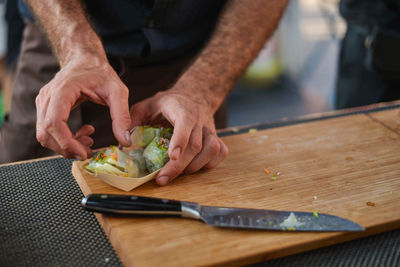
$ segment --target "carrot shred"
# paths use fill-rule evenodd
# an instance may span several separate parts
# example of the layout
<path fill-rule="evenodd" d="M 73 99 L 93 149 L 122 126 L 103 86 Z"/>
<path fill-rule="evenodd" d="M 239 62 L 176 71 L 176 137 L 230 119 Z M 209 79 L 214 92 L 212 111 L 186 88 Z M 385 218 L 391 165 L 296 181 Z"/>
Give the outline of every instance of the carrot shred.
<path fill-rule="evenodd" d="M 264 172 L 267 174 L 271 173 L 270 172 L 268 169 L 264 168 Z"/>
<path fill-rule="evenodd" d="M 375 203 L 373 202 L 368 201 L 366 204 L 368 206 L 374 207 L 375 205 Z"/>
<path fill-rule="evenodd" d="M 118 160 L 118 154 L 117 150 L 114 150 L 114 152 L 111 157 L 115 160 Z"/>

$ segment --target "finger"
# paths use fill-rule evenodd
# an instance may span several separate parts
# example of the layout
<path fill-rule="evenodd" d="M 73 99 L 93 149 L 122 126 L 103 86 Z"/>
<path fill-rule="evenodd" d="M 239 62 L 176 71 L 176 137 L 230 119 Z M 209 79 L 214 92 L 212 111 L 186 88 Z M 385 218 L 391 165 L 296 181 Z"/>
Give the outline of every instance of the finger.
<path fill-rule="evenodd" d="M 146 124 L 145 121 L 145 115 L 150 113 L 151 112 L 147 110 L 150 106 L 151 105 L 147 102 L 149 101 L 143 101 L 143 102 L 133 105 L 130 111 L 131 119 L 131 129 L 136 126 L 141 126 Z"/>
<path fill-rule="evenodd" d="M 89 158 L 92 156 L 92 150 L 90 148 L 93 144 L 93 139 L 89 137 L 85 136 L 83 137 L 79 137 L 81 138 L 77 139 L 79 143 L 80 142 L 83 146 L 86 151 L 88 159 Z"/>
<path fill-rule="evenodd" d="M 43 139 L 45 138 L 47 134 L 45 133 L 44 126 L 45 115 L 49 104 L 49 98 L 44 98 L 43 96 L 42 89 L 39 93 L 35 100 L 36 107 L 37 113 L 37 120 L 36 122 L 37 138 L 40 143 L 39 136 Z M 38 134 L 38 133 L 42 133 L 43 134 Z"/>
<path fill-rule="evenodd" d="M 203 169 L 209 169 L 214 168 L 218 165 L 227 157 L 229 153 L 229 149 L 228 148 L 221 139 L 218 138 L 218 140 L 220 144 L 220 151 L 218 155 L 204 166 Z"/>
<path fill-rule="evenodd" d="M 93 134 L 95 130 L 93 126 L 86 124 L 88 125 L 84 125 L 75 133 L 74 137 L 77 139 L 82 136 L 88 136 Z"/>
<path fill-rule="evenodd" d="M 74 139 L 70 130 L 67 124 L 63 121 L 51 121 L 51 126 L 47 128 L 48 133 L 54 138 L 60 148 L 63 152 L 62 154 L 66 153 L 67 154 L 73 154 L 75 158 L 81 159 L 82 160 L 86 160 L 87 156 L 86 150 L 83 145 L 79 143 L 76 139 Z"/>
<path fill-rule="evenodd" d="M 107 104 L 101 96 L 97 94 L 97 92 L 92 90 L 88 88 L 83 88 L 82 91 L 83 98 L 88 99 L 90 99 L 90 101 L 100 105 L 107 106 Z"/>
<path fill-rule="evenodd" d="M 185 169 L 184 173 L 187 174 L 193 173 L 198 171 L 199 170 L 211 161 L 218 157 L 221 149 L 221 145 L 217 137 L 213 135 L 207 135 L 205 138 L 202 151 L 199 153 Z"/>
<path fill-rule="evenodd" d="M 84 146 L 88 147 L 90 148 L 94 143 L 94 142 L 92 138 L 88 136 L 81 136 L 75 139 Z"/>
<path fill-rule="evenodd" d="M 36 137 L 38 141 L 43 147 L 48 148 L 65 157 L 74 157 L 64 151 L 63 151 L 53 137 L 46 131 L 45 118 L 46 112 L 48 109 L 50 98 L 44 96 L 45 88 L 43 88 L 39 93 L 35 100 L 37 111 L 36 133 Z"/>
<path fill-rule="evenodd" d="M 73 154 L 75 158 L 79 158 L 83 160 L 87 158 L 87 154 L 85 148 L 75 139 L 73 137 L 72 133 L 68 127 L 67 122 L 72 106 L 75 101 L 73 93 L 70 98 L 61 96 L 56 98 L 51 98 L 46 112 L 45 119 L 44 123 L 46 132 L 52 136 L 55 140 L 62 151 L 67 154 Z"/>
<path fill-rule="evenodd" d="M 41 91 L 37 97 L 35 101 L 37 108 L 37 117 L 36 136 L 38 140 L 42 146 L 50 149 L 68 158 L 74 157 L 74 155 L 66 151 L 63 151 L 55 139 L 47 132 L 46 117 L 46 112 L 50 105 L 50 98 L 43 96 L 45 91 Z M 82 158 L 79 155 L 78 158 Z"/>
<path fill-rule="evenodd" d="M 114 134 L 119 143 L 125 146 L 131 146 L 131 141 L 129 131 L 130 130 L 131 122 L 129 111 L 129 107 L 128 100 L 129 92 L 125 85 L 121 88 L 111 88 L 109 96 L 107 100 L 107 103 L 109 107 L 112 120 L 112 126 Z"/>
<path fill-rule="evenodd" d="M 188 144 L 191 137 L 191 134 L 194 127 L 194 123 L 192 121 L 188 120 L 185 119 L 184 116 L 180 115 L 181 116 L 174 120 L 174 129 L 173 133 L 169 147 L 169 151 L 168 152 L 170 159 L 175 160 L 177 160 L 181 155 L 185 153 L 186 147 Z"/>
<path fill-rule="evenodd" d="M 84 146 L 85 149 L 87 154 L 87 158 L 93 157 L 92 156 L 92 149 L 91 151 L 90 147 Z"/>
<path fill-rule="evenodd" d="M 190 141 L 187 147 L 179 159 L 180 160 L 170 160 L 161 170 L 157 177 L 157 181 L 160 185 L 164 185 L 174 179 L 183 172 L 183 171 L 190 163 L 197 154 L 199 154 L 202 148 L 202 131 L 200 127 L 195 127 L 192 132 L 190 136 Z"/>
<path fill-rule="evenodd" d="M 80 104 L 84 102 L 89 98 L 85 96 L 83 96 L 79 98 L 75 103 L 72 108 L 73 109 L 74 109 L 80 105 Z"/>
<path fill-rule="evenodd" d="M 82 136 L 78 138 L 77 137 L 77 141 L 82 144 L 85 150 L 86 150 L 87 155 L 88 159 L 90 157 L 92 157 L 92 151 L 90 147 L 94 144 L 94 142 L 92 138 L 88 136 Z"/>
<path fill-rule="evenodd" d="M 73 158 L 76 156 L 67 152 L 62 150 L 54 138 L 49 135 L 47 135 L 45 140 L 41 138 L 37 138 L 40 139 L 40 143 L 43 147 L 48 148 L 61 155 L 66 158 Z M 77 159 L 82 159 L 79 157 L 77 157 Z M 38 135 L 40 135 L 39 133 Z"/>

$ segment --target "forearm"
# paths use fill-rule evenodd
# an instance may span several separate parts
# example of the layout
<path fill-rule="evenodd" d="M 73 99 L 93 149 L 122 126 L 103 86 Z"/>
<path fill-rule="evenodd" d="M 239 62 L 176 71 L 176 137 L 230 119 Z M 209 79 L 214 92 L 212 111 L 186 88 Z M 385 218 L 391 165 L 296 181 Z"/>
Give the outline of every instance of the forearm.
<path fill-rule="evenodd" d="M 52 48 L 62 67 L 68 63 L 75 60 L 89 57 L 93 62 L 106 60 L 105 52 L 100 39 L 92 28 L 86 16 L 84 8 L 81 0 L 25 0 L 31 8 L 50 41 Z"/>
<path fill-rule="evenodd" d="M 208 43 L 191 66 L 185 73 L 183 77 L 200 85 L 200 92 L 206 100 L 212 111 L 215 112 L 235 83 L 259 52 L 267 40 L 273 33 L 287 4 L 287 0 L 253 0 L 249 1 L 231 0 L 226 4 L 214 31 Z"/>

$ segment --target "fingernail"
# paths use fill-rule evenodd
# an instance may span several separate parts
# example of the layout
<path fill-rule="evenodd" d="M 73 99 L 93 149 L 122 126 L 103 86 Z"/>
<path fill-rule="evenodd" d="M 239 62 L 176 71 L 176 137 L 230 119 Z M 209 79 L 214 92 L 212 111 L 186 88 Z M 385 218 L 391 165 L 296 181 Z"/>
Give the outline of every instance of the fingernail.
<path fill-rule="evenodd" d="M 77 155 L 75 155 L 74 158 L 76 158 L 78 160 L 82 161 L 82 157 L 81 157 Z"/>
<path fill-rule="evenodd" d="M 162 176 L 158 178 L 158 184 L 161 185 L 166 185 L 168 182 L 169 178 L 166 176 Z"/>
<path fill-rule="evenodd" d="M 172 153 L 172 159 L 175 160 L 179 158 L 181 152 L 181 148 L 179 147 L 178 147 L 174 149 Z"/>
<path fill-rule="evenodd" d="M 131 137 L 129 131 L 126 131 L 126 135 L 125 133 L 126 137 L 125 135 L 127 143 L 130 144 L 131 144 Z"/>

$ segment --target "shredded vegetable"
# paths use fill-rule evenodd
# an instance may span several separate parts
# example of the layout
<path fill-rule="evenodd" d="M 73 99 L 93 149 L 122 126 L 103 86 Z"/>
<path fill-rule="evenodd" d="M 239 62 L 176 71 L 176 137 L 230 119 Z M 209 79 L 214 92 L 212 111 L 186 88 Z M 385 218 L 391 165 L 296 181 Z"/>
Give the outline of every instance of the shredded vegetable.
<path fill-rule="evenodd" d="M 138 173 L 138 169 L 132 159 L 124 152 L 119 149 L 115 146 L 111 146 L 97 153 L 95 157 L 91 159 L 89 163 L 85 168 L 96 174 L 99 172 L 103 172 L 111 174 L 123 176 L 127 177 L 129 176 L 133 177 L 137 177 Z"/>
<path fill-rule="evenodd" d="M 313 212 L 314 217 L 318 218 L 319 216 L 318 212 L 319 211 L 315 210 Z"/>
<path fill-rule="evenodd" d="M 282 228 L 283 229 L 292 230 L 296 230 L 296 227 L 299 227 L 305 224 L 306 223 L 300 222 L 298 221 L 294 213 L 292 211 L 290 214 L 280 225 Z"/>

